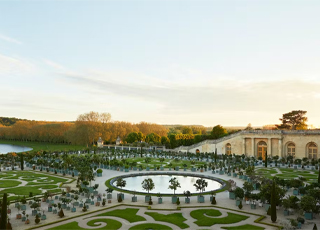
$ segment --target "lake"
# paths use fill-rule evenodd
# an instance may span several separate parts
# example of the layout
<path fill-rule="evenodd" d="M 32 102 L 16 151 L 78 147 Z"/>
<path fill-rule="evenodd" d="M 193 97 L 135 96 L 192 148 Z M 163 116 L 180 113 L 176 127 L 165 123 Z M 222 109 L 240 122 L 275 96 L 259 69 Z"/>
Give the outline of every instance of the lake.
<path fill-rule="evenodd" d="M 16 153 L 20 152 L 24 152 L 32 150 L 32 148 L 23 146 L 19 146 L 7 144 L 0 144 L 0 152 L 1 154 L 5 154 L 9 152 L 16 152 Z"/>

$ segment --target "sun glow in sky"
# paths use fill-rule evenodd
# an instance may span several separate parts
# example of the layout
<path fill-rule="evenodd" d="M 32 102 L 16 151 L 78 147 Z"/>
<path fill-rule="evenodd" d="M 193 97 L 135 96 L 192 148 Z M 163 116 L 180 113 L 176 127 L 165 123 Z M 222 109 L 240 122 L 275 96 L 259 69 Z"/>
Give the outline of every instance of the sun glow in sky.
<path fill-rule="evenodd" d="M 309 120 L 308 124 L 320 125 L 320 29 L 320 1 L 270 1 L 230 1 L 226 0 L 206 1 L 123 1 L 8 1 L 0 1 L 0 116 L 5 116 L 41 120 L 74 121 L 79 114 L 91 111 L 111 113 L 113 119 L 134 122 L 144 121 L 165 124 L 201 124 L 207 126 L 221 124 L 226 126 L 251 124 L 255 126 L 278 123 L 282 114 L 294 110 L 306 110 Z"/>

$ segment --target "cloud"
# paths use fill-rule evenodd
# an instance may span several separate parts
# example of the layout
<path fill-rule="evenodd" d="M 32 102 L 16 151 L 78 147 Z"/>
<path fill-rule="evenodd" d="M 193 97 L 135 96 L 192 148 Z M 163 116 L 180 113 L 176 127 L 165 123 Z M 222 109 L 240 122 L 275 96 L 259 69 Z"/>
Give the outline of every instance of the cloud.
<path fill-rule="evenodd" d="M 57 70 L 61 70 L 65 71 L 68 69 L 66 68 L 60 64 L 57 63 L 53 61 L 46 59 L 44 59 L 43 62 L 49 66 L 52 67 Z"/>
<path fill-rule="evenodd" d="M 0 76 L 3 75 L 7 76 L 18 75 L 26 75 L 27 73 L 31 73 L 35 72 L 36 68 L 34 64 L 31 61 L 17 57 L 12 57 L 5 55 L 0 54 Z"/>
<path fill-rule="evenodd" d="M 22 42 L 13 38 L 0 34 L 0 40 L 6 41 L 7 42 L 14 43 L 20 45 L 22 44 Z"/>
<path fill-rule="evenodd" d="M 117 97 L 125 97 L 129 100 L 135 99 L 136 103 L 143 103 L 143 101 L 149 101 L 158 104 L 162 109 L 161 113 L 183 114 L 187 113 L 189 114 L 231 112 L 240 113 L 270 111 L 285 111 L 295 109 L 313 108 L 315 104 L 319 104 L 319 98 L 316 96 L 320 87 L 320 83 L 311 82 L 299 80 L 283 81 L 268 81 L 244 82 L 235 80 L 231 81 L 220 80 L 213 84 L 210 82 L 199 86 L 199 84 L 192 85 L 180 84 L 182 85 L 174 84 L 171 85 L 166 82 L 161 85 L 144 85 L 137 82 L 113 81 L 112 77 L 100 78 L 96 78 L 93 73 L 77 74 L 66 73 L 62 75 L 64 80 L 76 87 L 93 95 L 101 97 L 106 96 L 111 94 Z"/>

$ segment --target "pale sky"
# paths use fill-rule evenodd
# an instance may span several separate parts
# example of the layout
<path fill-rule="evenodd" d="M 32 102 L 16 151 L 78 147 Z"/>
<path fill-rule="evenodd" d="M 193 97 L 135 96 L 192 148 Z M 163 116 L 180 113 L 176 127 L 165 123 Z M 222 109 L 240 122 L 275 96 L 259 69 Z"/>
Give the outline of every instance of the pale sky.
<path fill-rule="evenodd" d="M 147 121 L 162 124 L 198 124 L 209 126 L 220 124 L 226 126 L 240 125 L 244 126 L 250 123 L 254 126 L 278 123 L 282 114 L 294 110 L 308 110 L 309 123 L 320 127 L 320 1 L 299 0 L 249 1 L 240 0 L 192 1 L 181 0 L 111 1 L 9 1 L 0 1 L 0 116 L 5 116 L 39 120 L 69 121 L 76 119 L 79 114 L 94 111 L 111 113 L 113 120 L 121 120 L 133 122 Z"/>

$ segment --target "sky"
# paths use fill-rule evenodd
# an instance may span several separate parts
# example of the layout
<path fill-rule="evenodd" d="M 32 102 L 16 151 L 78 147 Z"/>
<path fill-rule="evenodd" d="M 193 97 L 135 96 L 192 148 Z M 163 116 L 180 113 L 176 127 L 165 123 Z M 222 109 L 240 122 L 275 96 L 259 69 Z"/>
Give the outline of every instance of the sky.
<path fill-rule="evenodd" d="M 53 121 L 69 121 L 76 120 L 78 115 L 92 111 L 110 113 L 113 120 L 127 121 L 136 123 L 144 121 L 162 124 L 195 124 L 209 126 L 220 124 L 224 126 L 246 126 L 249 122 L 254 126 L 278 123 L 283 114 L 295 110 L 307 110 L 308 123 L 320 128 L 320 1 L 304 0 L 281 0 L 257 1 L 235 0 L 189 1 L 185 0 L 139 1 L 135 0 L 99 1 L 49 1 L 17 1 L 1 0 L 0 8 L 0 116 Z"/>

